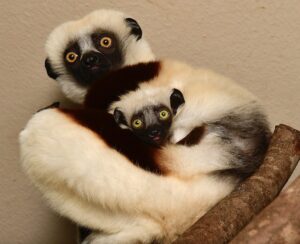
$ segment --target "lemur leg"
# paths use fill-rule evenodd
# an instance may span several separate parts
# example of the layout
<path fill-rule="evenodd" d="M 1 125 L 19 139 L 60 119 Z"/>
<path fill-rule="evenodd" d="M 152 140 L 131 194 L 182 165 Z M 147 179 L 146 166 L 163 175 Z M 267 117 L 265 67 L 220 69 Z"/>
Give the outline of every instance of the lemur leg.
<path fill-rule="evenodd" d="M 231 145 L 223 141 L 218 134 L 214 133 L 208 133 L 201 138 L 201 142 L 197 144 L 189 146 L 183 145 L 177 145 L 171 144 L 167 145 L 166 150 L 162 150 L 161 158 L 169 172 L 172 172 L 178 175 L 189 175 L 206 174 L 211 173 L 215 171 L 221 170 L 228 169 L 233 167 L 232 163 L 233 156 L 231 153 Z"/>

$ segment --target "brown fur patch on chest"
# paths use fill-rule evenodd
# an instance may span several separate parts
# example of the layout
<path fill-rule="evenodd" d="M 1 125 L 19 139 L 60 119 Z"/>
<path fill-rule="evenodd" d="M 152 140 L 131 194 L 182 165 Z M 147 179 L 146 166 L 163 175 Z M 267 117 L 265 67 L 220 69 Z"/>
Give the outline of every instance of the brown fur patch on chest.
<path fill-rule="evenodd" d="M 157 61 L 145 63 L 140 63 L 135 65 L 127 66 L 123 68 L 118 70 L 112 71 L 103 78 L 98 81 L 94 82 L 87 94 L 85 100 L 85 106 L 91 108 L 107 109 L 110 104 L 115 101 L 119 100 L 120 96 L 126 93 L 137 89 L 140 84 L 144 82 L 148 82 L 155 78 L 159 74 L 161 63 Z"/>
<path fill-rule="evenodd" d="M 134 136 L 131 131 L 122 129 L 115 123 L 113 116 L 102 110 L 96 109 L 88 109 L 58 109 L 63 113 L 77 123 L 88 129 L 92 130 L 98 137 L 102 141 L 111 148 L 114 149 L 123 155 L 135 165 L 147 171 L 157 174 L 164 175 L 164 170 L 161 166 L 157 161 L 157 153 L 159 153 L 160 149 L 151 145 L 141 142 L 141 140 Z"/>
<path fill-rule="evenodd" d="M 188 135 L 177 143 L 178 144 L 188 146 L 192 146 L 198 144 L 201 140 L 202 139 L 205 132 L 205 126 L 201 126 L 194 128 Z"/>

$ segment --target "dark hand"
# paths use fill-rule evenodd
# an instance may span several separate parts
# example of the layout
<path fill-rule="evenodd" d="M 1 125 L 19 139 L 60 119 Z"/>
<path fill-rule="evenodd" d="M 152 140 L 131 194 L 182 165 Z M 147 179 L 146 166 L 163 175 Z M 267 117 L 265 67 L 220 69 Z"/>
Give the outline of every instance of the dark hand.
<path fill-rule="evenodd" d="M 46 109 L 59 108 L 60 104 L 60 102 L 55 102 L 50 105 L 40 109 L 36 112 L 38 112 L 42 111 Z"/>

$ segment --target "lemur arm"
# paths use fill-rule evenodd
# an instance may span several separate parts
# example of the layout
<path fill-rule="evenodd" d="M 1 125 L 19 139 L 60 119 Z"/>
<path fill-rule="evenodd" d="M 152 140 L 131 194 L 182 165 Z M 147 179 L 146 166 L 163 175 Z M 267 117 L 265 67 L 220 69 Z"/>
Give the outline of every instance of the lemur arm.
<path fill-rule="evenodd" d="M 135 209 L 142 205 L 139 203 L 144 200 L 144 204 L 149 204 L 149 208 L 158 208 L 163 206 L 163 202 L 166 197 L 166 193 L 172 195 L 172 189 L 179 190 L 182 184 L 176 180 L 151 173 L 136 166 L 125 156 L 109 146 L 104 140 L 92 131 L 76 122 L 72 116 L 57 109 L 48 109 L 34 115 L 20 135 L 21 159 L 23 166 L 32 179 L 40 184 L 47 185 L 53 185 L 55 190 L 60 191 L 59 186 L 61 186 L 79 197 L 95 203 L 103 207 L 108 206 L 112 208 L 117 207 L 122 207 Z M 160 199 L 157 206 L 151 203 L 151 199 Z M 118 206 L 121 202 L 123 206 Z M 141 145 L 144 143 L 137 142 Z"/>
<path fill-rule="evenodd" d="M 119 209 L 126 212 L 163 215 L 168 212 L 175 212 L 186 206 L 187 194 L 189 195 L 189 201 L 196 201 L 199 205 L 199 199 L 203 198 L 205 206 L 210 206 L 220 199 L 232 189 L 231 185 L 226 186 L 212 177 L 208 176 L 197 180 L 193 183 L 170 176 L 161 176 L 142 169 L 135 165 L 122 154 L 112 148 L 94 132 L 75 121 L 73 117 L 59 109 L 48 109 L 34 115 L 20 135 L 21 159 L 24 169 L 33 181 L 42 191 L 54 207 L 61 213 L 80 223 L 86 224 L 74 217 L 74 210 L 83 212 L 87 211 L 87 216 L 100 214 L 102 209 Z M 215 187 L 206 188 L 208 184 Z M 89 208 L 86 211 L 80 208 Z M 69 205 L 73 207 L 73 211 L 69 206 Z"/>

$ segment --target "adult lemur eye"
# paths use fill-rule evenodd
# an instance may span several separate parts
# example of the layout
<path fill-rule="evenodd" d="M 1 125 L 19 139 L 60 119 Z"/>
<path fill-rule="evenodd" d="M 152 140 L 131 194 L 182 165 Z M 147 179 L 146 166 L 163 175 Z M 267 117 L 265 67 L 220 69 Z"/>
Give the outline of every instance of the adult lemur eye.
<path fill-rule="evenodd" d="M 136 119 L 132 122 L 132 126 L 135 128 L 141 128 L 143 124 L 142 120 L 138 119 Z"/>
<path fill-rule="evenodd" d="M 75 52 L 69 52 L 68 54 L 67 52 L 66 59 L 69 63 L 73 63 L 77 60 L 78 56 Z"/>
<path fill-rule="evenodd" d="M 109 37 L 103 37 L 102 39 L 101 37 L 100 43 L 101 47 L 108 48 L 110 48 L 112 45 L 112 39 Z"/>
<path fill-rule="evenodd" d="M 164 120 L 168 119 L 170 115 L 168 111 L 166 110 L 162 110 L 159 112 L 159 116 L 161 120 Z"/>

